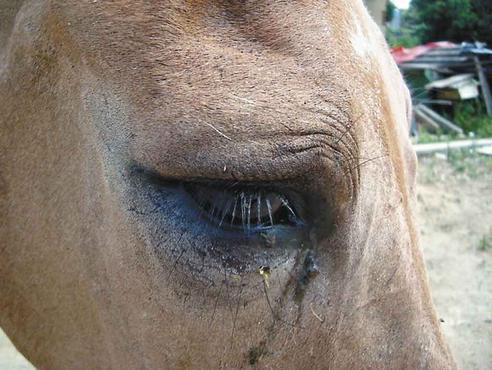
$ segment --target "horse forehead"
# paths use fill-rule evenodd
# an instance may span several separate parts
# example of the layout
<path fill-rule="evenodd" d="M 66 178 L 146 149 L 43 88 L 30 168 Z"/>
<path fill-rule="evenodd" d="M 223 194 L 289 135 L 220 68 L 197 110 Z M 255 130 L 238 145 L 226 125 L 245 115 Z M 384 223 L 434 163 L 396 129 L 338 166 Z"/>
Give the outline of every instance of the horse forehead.
<path fill-rule="evenodd" d="M 335 86 L 339 91 L 338 96 L 344 98 L 348 90 L 356 91 L 350 80 L 342 76 L 357 72 L 367 75 L 374 74 L 380 46 L 371 39 L 376 30 L 366 24 L 370 22 L 361 5 L 353 6 L 358 2 L 348 2 L 342 7 L 323 2 L 266 2 L 193 1 L 133 2 L 121 0 L 114 2 L 68 2 L 61 6 L 69 17 L 68 30 L 85 51 L 91 51 L 96 63 L 106 60 L 106 74 L 123 71 L 132 73 L 132 81 L 141 81 L 142 85 L 154 84 L 152 93 L 159 93 L 158 84 L 170 91 L 170 86 L 179 84 L 177 99 L 181 92 L 189 97 L 190 86 L 199 86 L 208 95 L 227 93 L 228 87 L 236 90 L 247 89 L 259 92 L 263 87 L 261 82 L 271 86 L 270 90 L 281 89 L 290 84 L 292 90 L 290 96 L 306 98 L 298 87 L 305 87 L 312 92 L 322 87 Z M 372 89 L 371 78 L 358 81 L 364 85 L 365 90 Z M 220 80 L 220 86 L 209 84 L 210 80 Z M 249 84 L 253 79 L 260 82 L 256 87 Z"/>
<path fill-rule="evenodd" d="M 159 53 L 163 56 L 170 51 L 178 54 L 185 49 L 200 53 L 205 50 L 211 55 L 220 50 L 222 55 L 236 51 L 246 54 L 257 54 L 265 51 L 293 56 L 316 54 L 318 61 L 332 54 L 348 53 L 354 51 L 366 59 L 371 56 L 368 52 L 372 44 L 367 35 L 377 33 L 377 29 L 361 25 L 371 21 L 358 2 L 347 2 L 342 8 L 329 2 L 293 2 L 249 1 L 234 2 L 226 1 L 195 1 L 131 2 L 122 0 L 113 2 L 67 2 L 61 6 L 71 17 L 72 33 L 83 39 L 91 39 L 91 44 L 104 54 L 106 50 L 114 54 L 115 49 L 119 51 L 119 59 L 125 60 L 125 55 L 148 57 L 150 52 L 159 63 Z"/>
<path fill-rule="evenodd" d="M 400 112 L 382 112 L 386 94 L 399 95 L 400 83 L 387 85 L 380 77 L 383 68 L 381 60 L 388 59 L 386 46 L 376 27 L 370 20 L 361 3 L 352 0 L 339 7 L 336 2 L 206 1 L 174 1 L 152 2 L 119 0 L 114 2 L 67 2 L 61 5 L 62 13 L 68 15 L 68 30 L 94 65 L 104 66 L 98 70 L 106 77 L 99 81 L 117 81 L 121 87 L 130 82 L 132 87 L 125 89 L 125 93 L 133 94 L 138 104 L 132 106 L 143 122 L 142 112 L 154 117 L 166 117 L 169 123 L 183 117 L 196 122 L 218 118 L 214 125 L 220 132 L 224 128 L 251 130 L 273 126 L 272 133 L 281 132 L 289 120 L 299 126 L 314 128 L 328 111 L 340 123 L 340 116 L 352 116 L 342 121 L 349 125 L 355 118 L 376 125 L 380 123 L 387 124 Z M 143 125 L 135 123 L 133 130 Z M 383 121 L 377 114 L 387 116 Z M 159 120 L 156 124 L 166 129 Z M 383 73 L 396 73 L 387 69 Z"/>

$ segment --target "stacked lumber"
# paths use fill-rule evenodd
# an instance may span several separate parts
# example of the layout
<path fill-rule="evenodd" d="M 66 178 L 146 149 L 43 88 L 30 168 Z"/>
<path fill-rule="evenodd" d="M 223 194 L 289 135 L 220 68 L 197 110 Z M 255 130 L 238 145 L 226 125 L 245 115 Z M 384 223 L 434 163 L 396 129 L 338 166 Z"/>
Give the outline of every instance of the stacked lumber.
<path fill-rule="evenodd" d="M 463 43 L 459 45 L 447 42 L 435 42 L 408 49 L 398 47 L 392 49 L 393 55 L 404 75 L 411 74 L 421 71 L 430 83 L 414 86 L 421 91 L 413 97 L 416 123 L 424 126 L 431 132 L 441 132 L 462 135 L 464 130 L 439 113 L 443 112 L 449 115 L 451 107 L 459 101 L 471 99 L 482 99 L 485 104 L 487 114 L 492 116 L 492 95 L 489 80 L 492 81 L 492 49 L 487 49 L 483 43 Z M 414 126 L 413 133 L 417 131 Z"/>

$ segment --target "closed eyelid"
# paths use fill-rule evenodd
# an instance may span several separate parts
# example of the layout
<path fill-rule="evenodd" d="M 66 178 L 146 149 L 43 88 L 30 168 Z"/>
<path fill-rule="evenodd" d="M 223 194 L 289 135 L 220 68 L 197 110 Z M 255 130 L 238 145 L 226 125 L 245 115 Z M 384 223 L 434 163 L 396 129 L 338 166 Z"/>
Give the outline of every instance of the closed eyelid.
<path fill-rule="evenodd" d="M 238 183 L 233 187 L 223 188 L 207 184 L 186 183 L 184 188 L 200 210 L 210 221 L 218 227 L 234 228 L 247 233 L 267 229 L 278 225 L 299 226 L 302 221 L 293 203 L 289 201 L 287 196 L 269 189 L 245 187 Z"/>
<path fill-rule="evenodd" d="M 245 232 L 255 231 L 279 225 L 299 226 L 305 223 L 303 206 L 305 202 L 302 195 L 301 179 L 293 179 L 289 181 L 261 182 L 250 182 L 215 179 L 193 178 L 177 179 L 164 177 L 154 171 L 136 165 L 130 168 L 130 173 L 159 188 L 173 188 L 180 191 L 189 198 L 190 203 L 200 215 L 203 222 L 203 215 L 214 227 L 234 229 Z"/>

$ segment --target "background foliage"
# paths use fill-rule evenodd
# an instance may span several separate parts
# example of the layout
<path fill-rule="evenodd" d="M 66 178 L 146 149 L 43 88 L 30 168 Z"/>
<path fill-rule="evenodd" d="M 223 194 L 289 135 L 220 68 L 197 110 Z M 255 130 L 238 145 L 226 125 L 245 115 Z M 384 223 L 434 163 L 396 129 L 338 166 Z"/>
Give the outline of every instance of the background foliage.
<path fill-rule="evenodd" d="M 412 0 L 409 9 L 401 12 L 402 26 L 398 32 L 387 29 L 387 39 L 390 46 L 400 45 L 408 47 L 431 41 L 440 41 L 444 40 L 459 43 L 463 41 L 478 41 L 485 42 L 492 48 L 492 0 Z M 391 5 L 387 8 L 387 12 L 392 12 L 393 7 Z M 392 19 L 389 14 L 387 20 Z"/>
<path fill-rule="evenodd" d="M 412 0 L 411 4 L 411 8 L 416 21 L 423 25 L 418 31 L 418 35 L 422 42 L 445 40 L 459 43 L 463 41 L 482 41 L 492 45 L 492 0 Z"/>

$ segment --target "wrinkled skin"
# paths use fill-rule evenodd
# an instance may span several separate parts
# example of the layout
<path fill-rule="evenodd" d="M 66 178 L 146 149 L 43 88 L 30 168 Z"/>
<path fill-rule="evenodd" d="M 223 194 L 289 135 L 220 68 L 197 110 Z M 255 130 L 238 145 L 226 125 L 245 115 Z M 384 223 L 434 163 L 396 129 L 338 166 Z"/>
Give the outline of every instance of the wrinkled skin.
<path fill-rule="evenodd" d="M 384 369 L 447 369 L 455 366 L 441 333 L 431 300 L 413 217 L 416 160 L 407 137 L 409 102 L 407 90 L 376 25 L 371 21 L 361 1 L 206 1 L 179 0 L 159 1 L 2 1 L 1 5 L 0 70 L 0 324 L 18 348 L 39 369 L 219 369 Z M 238 230 L 230 232 L 198 216 L 181 184 L 219 182 L 287 188 L 302 199 L 303 225 L 287 228 L 274 226 L 267 237 Z M 259 266 L 270 266 L 270 274 L 260 274 Z"/>

